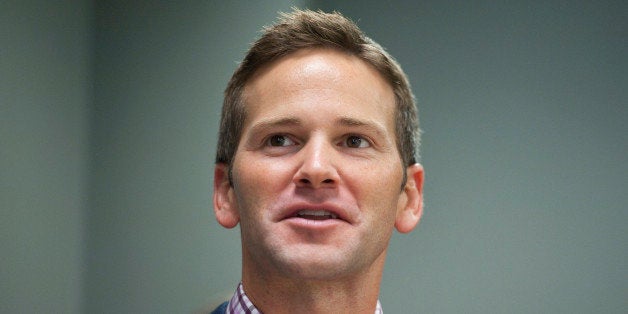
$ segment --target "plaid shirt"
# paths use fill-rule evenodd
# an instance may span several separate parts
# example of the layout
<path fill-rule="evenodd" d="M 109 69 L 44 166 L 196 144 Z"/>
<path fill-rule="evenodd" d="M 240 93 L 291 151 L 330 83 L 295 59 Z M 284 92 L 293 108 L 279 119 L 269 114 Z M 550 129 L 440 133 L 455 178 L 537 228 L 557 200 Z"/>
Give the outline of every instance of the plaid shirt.
<path fill-rule="evenodd" d="M 246 295 L 244 291 L 242 283 L 240 283 L 237 288 L 226 309 L 226 314 L 261 314 L 261 312 L 254 306 L 250 300 Z M 382 308 L 380 303 L 378 299 L 374 314 L 383 314 Z"/>

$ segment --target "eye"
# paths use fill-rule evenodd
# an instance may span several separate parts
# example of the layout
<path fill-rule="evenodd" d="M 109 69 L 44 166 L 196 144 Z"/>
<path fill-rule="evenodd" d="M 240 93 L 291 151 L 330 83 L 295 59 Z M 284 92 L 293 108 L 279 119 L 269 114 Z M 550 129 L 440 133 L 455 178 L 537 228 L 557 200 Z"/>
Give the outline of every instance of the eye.
<path fill-rule="evenodd" d="M 272 135 L 267 141 L 269 146 L 278 147 L 288 146 L 295 145 L 295 142 L 288 137 L 284 135 Z"/>
<path fill-rule="evenodd" d="M 359 136 L 351 135 L 352 136 L 348 136 L 345 140 L 345 143 L 346 147 L 353 148 L 363 148 L 370 147 L 370 143 L 365 139 L 364 138 Z"/>

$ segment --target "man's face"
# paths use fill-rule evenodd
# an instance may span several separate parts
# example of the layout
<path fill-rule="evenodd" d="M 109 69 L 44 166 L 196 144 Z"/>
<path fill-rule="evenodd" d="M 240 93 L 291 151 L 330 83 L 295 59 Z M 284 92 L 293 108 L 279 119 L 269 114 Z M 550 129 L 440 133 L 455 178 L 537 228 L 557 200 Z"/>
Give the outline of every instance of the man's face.
<path fill-rule="evenodd" d="M 386 249 L 394 226 L 409 218 L 404 212 L 408 204 L 408 188 L 401 188 L 404 170 L 396 144 L 394 119 L 395 101 L 392 89 L 375 70 L 356 57 L 328 49 L 301 50 L 281 59 L 260 70 L 246 86 L 244 95 L 248 111 L 242 135 L 232 166 L 232 187 L 226 183 L 226 168 L 218 168 L 215 191 L 218 195 L 217 207 L 226 209 L 227 220 L 217 213 L 218 222 L 230 228 L 240 221 L 245 274 L 248 270 L 311 279 L 328 279 L 369 271 L 370 267 L 383 267 Z M 422 180 L 422 169 L 420 175 L 411 175 L 408 181 Z"/>

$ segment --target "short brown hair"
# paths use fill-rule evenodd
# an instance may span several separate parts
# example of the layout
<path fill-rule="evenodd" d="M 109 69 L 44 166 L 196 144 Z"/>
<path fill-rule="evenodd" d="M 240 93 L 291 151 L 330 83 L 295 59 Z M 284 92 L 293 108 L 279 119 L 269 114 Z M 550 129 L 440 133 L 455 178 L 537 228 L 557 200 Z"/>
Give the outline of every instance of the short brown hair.
<path fill-rule="evenodd" d="M 312 48 L 329 48 L 339 50 L 355 56 L 374 67 L 391 86 L 394 92 L 396 105 L 395 115 L 397 147 L 404 165 L 409 166 L 417 161 L 419 138 L 418 114 L 411 88 L 406 76 L 397 62 L 378 44 L 365 35 L 354 23 L 337 12 L 329 13 L 295 9 L 292 13 L 282 13 L 278 22 L 272 26 L 264 28 L 262 36 L 252 45 L 244 59 L 234 73 L 226 88 L 222 111 L 216 159 L 216 163 L 232 164 L 242 133 L 246 112 L 243 90 L 248 81 L 261 67 L 298 50 Z"/>

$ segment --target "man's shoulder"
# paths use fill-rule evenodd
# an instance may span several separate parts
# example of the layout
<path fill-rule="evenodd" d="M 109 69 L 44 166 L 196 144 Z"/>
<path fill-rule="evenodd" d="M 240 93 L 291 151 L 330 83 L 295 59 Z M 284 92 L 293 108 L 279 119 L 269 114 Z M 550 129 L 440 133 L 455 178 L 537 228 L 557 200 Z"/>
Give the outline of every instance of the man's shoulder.
<path fill-rule="evenodd" d="M 226 313 L 226 310 L 229 302 L 227 301 L 218 306 L 216 309 L 211 312 L 211 314 L 222 314 Z"/>

